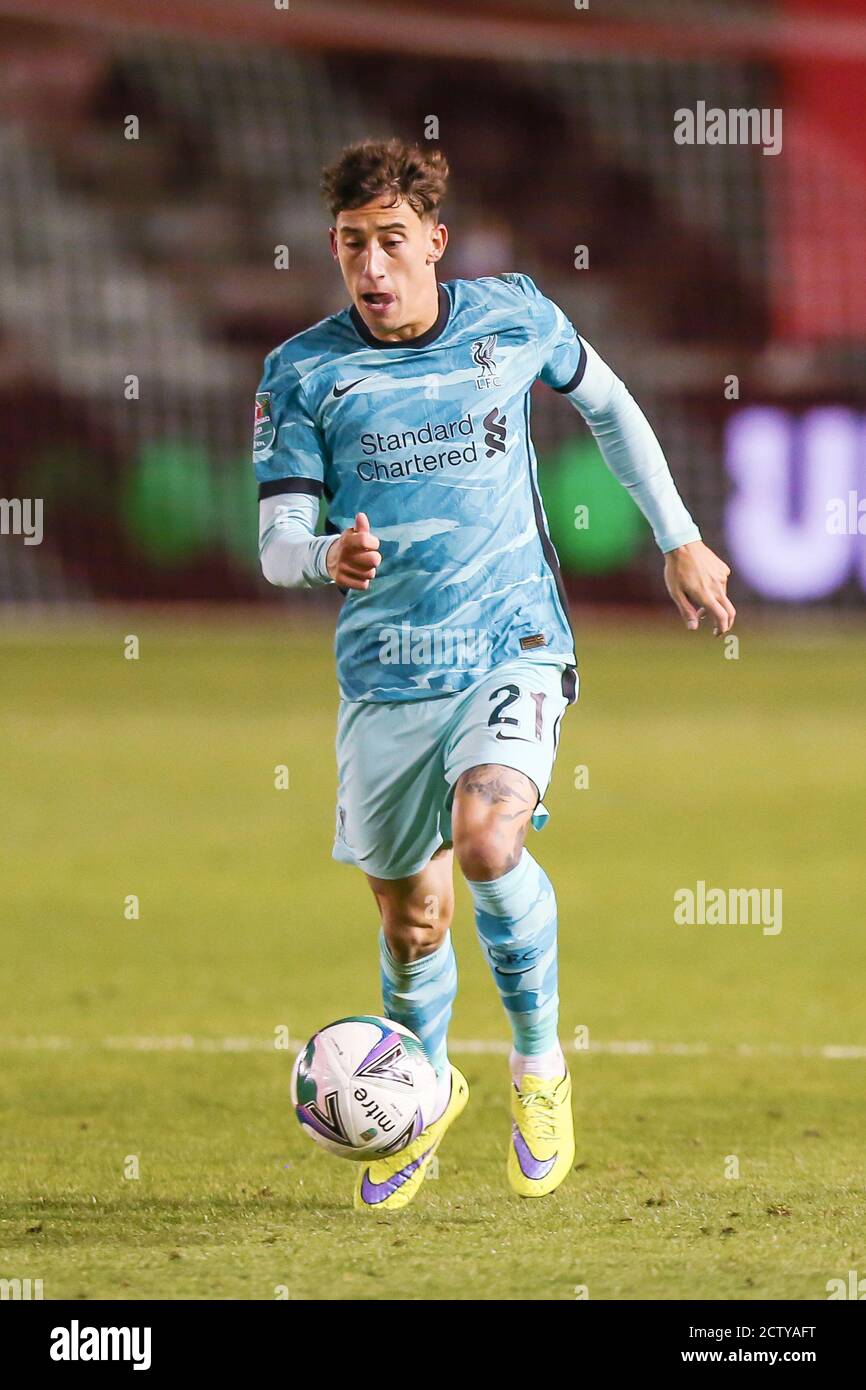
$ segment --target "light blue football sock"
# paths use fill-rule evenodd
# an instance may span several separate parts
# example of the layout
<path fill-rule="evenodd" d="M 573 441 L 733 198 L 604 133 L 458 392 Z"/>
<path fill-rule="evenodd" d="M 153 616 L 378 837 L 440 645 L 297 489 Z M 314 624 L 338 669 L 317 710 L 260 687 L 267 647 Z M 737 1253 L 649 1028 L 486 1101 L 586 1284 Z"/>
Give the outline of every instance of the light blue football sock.
<path fill-rule="evenodd" d="M 484 882 L 466 880 L 474 901 L 478 934 L 511 1024 L 515 1050 L 526 1056 L 547 1053 L 558 1045 L 557 907 L 554 890 L 545 872 L 525 848 L 516 866 L 498 879 Z"/>
<path fill-rule="evenodd" d="M 380 973 L 385 1016 L 411 1030 L 420 1040 L 441 1084 L 450 1073 L 447 1052 L 447 1030 L 457 986 L 457 968 L 450 930 L 437 950 L 412 962 L 402 963 L 395 960 L 389 949 L 384 932 L 380 929 Z"/>

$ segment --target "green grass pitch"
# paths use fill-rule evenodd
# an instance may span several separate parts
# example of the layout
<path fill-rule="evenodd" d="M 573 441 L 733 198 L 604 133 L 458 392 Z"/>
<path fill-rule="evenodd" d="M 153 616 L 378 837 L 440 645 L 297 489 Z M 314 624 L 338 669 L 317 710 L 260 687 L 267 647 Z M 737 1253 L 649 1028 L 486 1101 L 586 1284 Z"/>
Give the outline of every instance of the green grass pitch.
<path fill-rule="evenodd" d="M 590 1049 L 571 1053 L 577 1125 L 576 1171 L 553 1197 L 523 1203 L 505 1187 L 508 1087 L 505 1057 L 488 1051 L 455 1053 L 471 1084 L 470 1105 L 440 1150 L 439 1171 L 406 1213 L 371 1220 L 351 1210 L 353 1167 L 322 1154 L 299 1132 L 287 1100 L 291 1054 L 272 1045 L 279 1027 L 298 1039 L 343 1013 L 379 1010 L 375 905 L 360 873 L 330 859 L 334 817 L 333 735 L 337 701 L 329 632 L 293 618 L 121 613 L 96 619 L 7 625 L 0 631 L 0 705 L 4 735 L 0 1064 L 0 1277 L 40 1279 L 49 1298 L 575 1299 L 826 1298 L 827 1280 L 866 1274 L 866 1044 L 863 911 L 864 637 L 848 626 L 741 626 L 739 659 L 726 661 L 721 641 L 685 634 L 675 616 L 632 627 L 594 619 L 578 627 L 582 697 L 565 718 L 547 829 L 528 840 L 558 889 L 563 1041 L 588 1028 Z M 469 897 L 461 881 L 454 932 L 461 977 L 452 1037 L 505 1043 L 504 1019 L 475 940 Z M 674 925 L 673 893 L 700 880 L 711 886 L 781 888 L 784 927 Z M 140 660 L 123 659 L 125 634 L 141 638 Z M 274 788 L 277 765 L 289 767 L 289 790 Z M 139 896 L 138 920 L 123 915 L 130 894 Z M 826 1055 L 826 1047 L 861 1049 L 848 1057 Z"/>

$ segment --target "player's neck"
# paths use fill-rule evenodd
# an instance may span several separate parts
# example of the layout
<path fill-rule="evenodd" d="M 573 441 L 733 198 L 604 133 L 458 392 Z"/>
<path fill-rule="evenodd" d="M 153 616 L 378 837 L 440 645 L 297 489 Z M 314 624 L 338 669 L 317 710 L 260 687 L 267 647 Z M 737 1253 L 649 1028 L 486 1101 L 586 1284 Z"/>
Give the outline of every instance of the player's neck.
<path fill-rule="evenodd" d="M 438 281 L 433 277 L 419 302 L 413 309 L 410 322 L 389 332 L 375 333 L 371 327 L 370 332 L 384 342 L 398 342 L 410 340 L 421 336 L 430 330 L 437 322 L 440 311 L 440 298 Z"/>

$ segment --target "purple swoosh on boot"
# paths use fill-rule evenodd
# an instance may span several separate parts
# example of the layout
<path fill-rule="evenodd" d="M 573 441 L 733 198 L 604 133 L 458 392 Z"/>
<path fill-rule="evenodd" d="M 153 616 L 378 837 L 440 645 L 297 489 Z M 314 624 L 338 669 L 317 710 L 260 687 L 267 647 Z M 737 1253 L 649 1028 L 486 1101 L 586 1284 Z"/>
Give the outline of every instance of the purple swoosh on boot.
<path fill-rule="evenodd" d="M 513 1142 L 521 1170 L 526 1177 L 531 1180 L 541 1180 L 549 1174 L 556 1161 L 557 1155 L 545 1160 L 540 1160 L 534 1156 L 525 1141 L 516 1123 L 512 1123 L 512 1134 Z"/>
<path fill-rule="evenodd" d="M 369 1170 L 365 1171 L 362 1181 L 361 1194 L 363 1200 L 370 1205 L 375 1205 L 385 1200 L 401 1188 L 418 1168 L 432 1150 L 428 1149 L 408 1165 L 381 1183 L 375 1183 L 368 1176 Z"/>

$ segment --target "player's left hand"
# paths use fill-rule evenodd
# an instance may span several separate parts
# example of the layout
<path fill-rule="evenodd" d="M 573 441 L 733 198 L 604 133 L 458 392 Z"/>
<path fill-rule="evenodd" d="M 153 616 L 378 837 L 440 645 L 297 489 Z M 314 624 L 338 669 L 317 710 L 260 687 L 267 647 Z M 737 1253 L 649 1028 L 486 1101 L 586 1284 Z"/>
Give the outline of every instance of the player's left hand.
<path fill-rule="evenodd" d="M 714 636 L 730 632 L 737 613 L 726 592 L 727 581 L 731 572 L 729 566 L 701 541 L 694 541 L 665 554 L 664 576 L 667 589 L 688 628 L 695 631 L 708 611 L 714 620 Z"/>

